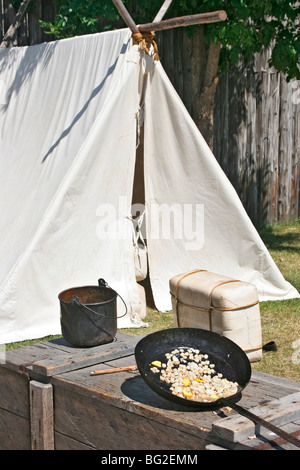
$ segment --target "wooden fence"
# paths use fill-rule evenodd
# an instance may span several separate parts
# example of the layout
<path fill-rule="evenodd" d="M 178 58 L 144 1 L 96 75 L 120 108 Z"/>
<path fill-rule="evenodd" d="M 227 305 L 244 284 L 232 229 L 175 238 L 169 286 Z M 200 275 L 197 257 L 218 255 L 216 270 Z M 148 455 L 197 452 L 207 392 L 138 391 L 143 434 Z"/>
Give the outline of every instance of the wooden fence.
<path fill-rule="evenodd" d="M 214 152 L 218 160 L 235 187 L 249 215 L 256 225 L 296 219 L 300 216 L 299 196 L 300 162 L 300 101 L 297 97 L 300 84 L 295 81 L 288 83 L 283 75 L 268 67 L 269 49 L 260 54 L 256 54 L 249 67 L 245 68 L 242 64 L 234 68 L 225 76 L 221 77 L 217 91 L 215 114 L 215 133 Z"/>
<path fill-rule="evenodd" d="M 232 67 L 228 73 L 220 76 L 215 98 L 214 129 L 214 155 L 236 190 L 249 216 L 256 226 L 300 218 L 300 83 L 294 80 L 288 83 L 283 75 L 268 66 L 268 60 L 271 51 L 268 49 L 254 56 L 246 68 L 241 62 L 237 67 Z M 164 31 L 162 37 L 158 37 L 160 58 L 169 77 L 192 117 L 194 116 L 193 101 L 191 93 L 191 72 L 193 65 L 190 60 L 190 42 L 183 29 Z"/>
<path fill-rule="evenodd" d="M 267 50 L 252 59 L 250 66 L 239 65 L 220 78 L 216 93 L 216 100 L 214 120 L 214 153 L 218 161 L 235 188 L 254 225 L 269 224 L 279 221 L 294 220 L 300 217 L 300 170 L 299 166 L 300 140 L 300 84 L 294 81 L 287 83 L 283 75 L 268 67 L 268 57 L 271 51 Z M 194 113 L 191 92 L 191 72 L 193 65 L 190 60 L 189 48 L 190 42 L 183 28 L 178 28 L 158 35 L 160 58 L 169 77 L 192 117 Z M 53 39 L 44 33 L 40 27 L 38 17 L 49 22 L 56 11 L 52 0 L 35 0 L 33 9 L 27 13 L 17 35 L 14 45 L 30 45 Z M 2 37 L 13 20 L 15 13 L 8 0 L 0 0 L 0 36 Z"/>
<path fill-rule="evenodd" d="M 39 19 L 43 19 L 45 21 L 51 21 L 56 13 L 56 8 L 54 0 L 36 0 L 29 5 L 28 10 L 24 17 L 22 23 L 17 32 L 17 35 L 13 45 L 23 46 L 37 44 L 42 42 L 46 42 L 54 38 L 50 36 L 43 31 L 39 23 Z M 8 28 L 14 20 L 16 12 L 9 0 L 0 0 L 0 38 L 2 39 Z"/>

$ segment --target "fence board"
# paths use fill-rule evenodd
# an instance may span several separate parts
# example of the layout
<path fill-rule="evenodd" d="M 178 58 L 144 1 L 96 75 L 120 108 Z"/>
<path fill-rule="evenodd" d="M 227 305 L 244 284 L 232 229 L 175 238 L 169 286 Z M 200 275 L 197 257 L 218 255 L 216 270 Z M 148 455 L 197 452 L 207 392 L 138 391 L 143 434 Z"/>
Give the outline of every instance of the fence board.
<path fill-rule="evenodd" d="M 36 44 L 49 41 L 54 39 L 53 36 L 46 34 L 42 29 L 39 23 L 39 18 L 49 22 L 54 16 L 57 10 L 57 8 L 54 1 L 49 0 L 36 0 L 30 4 L 28 10 L 25 14 L 22 23 L 18 29 L 16 37 L 13 42 L 13 45 L 23 46 Z M 8 0 L 0 0 L 0 37 L 2 38 L 13 21 L 15 17 L 16 12 L 12 6 L 11 2 Z"/>
<path fill-rule="evenodd" d="M 241 64 L 233 69 L 225 76 L 221 77 L 216 94 L 215 123 L 215 138 L 214 153 L 239 195 L 250 217 L 256 225 L 296 219 L 300 217 L 299 196 L 299 140 L 300 136 L 299 123 L 300 104 L 293 103 L 292 95 L 300 84 L 294 81 L 287 83 L 284 76 L 269 68 L 267 63 L 270 50 L 254 56 L 252 66 L 243 69 L 248 80 L 241 79 L 243 67 Z M 239 99 L 234 99 L 233 94 Z"/>

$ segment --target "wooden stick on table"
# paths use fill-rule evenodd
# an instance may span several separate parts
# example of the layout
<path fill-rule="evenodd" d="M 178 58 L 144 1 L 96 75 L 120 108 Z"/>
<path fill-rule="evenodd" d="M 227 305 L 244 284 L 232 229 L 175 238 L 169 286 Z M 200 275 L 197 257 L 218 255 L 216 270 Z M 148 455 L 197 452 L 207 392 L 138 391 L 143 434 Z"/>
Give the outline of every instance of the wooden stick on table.
<path fill-rule="evenodd" d="M 131 371 L 138 370 L 138 369 L 137 365 L 129 365 L 131 366 L 127 366 L 116 368 L 106 369 L 100 370 L 96 370 L 91 372 L 90 375 L 94 376 L 95 375 L 101 375 L 115 373 L 125 371 Z"/>

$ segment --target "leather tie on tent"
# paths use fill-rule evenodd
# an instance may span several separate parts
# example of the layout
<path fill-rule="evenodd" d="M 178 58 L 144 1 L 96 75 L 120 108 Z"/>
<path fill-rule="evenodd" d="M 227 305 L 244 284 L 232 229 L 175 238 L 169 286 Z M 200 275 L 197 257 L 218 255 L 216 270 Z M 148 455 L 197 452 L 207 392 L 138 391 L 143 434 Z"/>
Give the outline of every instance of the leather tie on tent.
<path fill-rule="evenodd" d="M 134 44 L 138 44 L 141 51 L 145 52 L 151 55 L 152 55 L 154 61 L 158 61 L 159 57 L 157 45 L 155 41 L 154 42 L 155 33 L 153 32 L 136 32 L 132 34 L 132 39 L 133 37 Z M 151 46 L 153 46 L 153 51 L 151 51 Z"/>
<path fill-rule="evenodd" d="M 220 11 L 195 15 L 191 15 L 172 19 L 171 20 L 161 21 L 168 8 L 172 2 L 172 0 L 165 0 L 165 1 L 152 23 L 143 24 L 138 27 L 128 11 L 127 10 L 122 0 L 112 0 L 120 15 L 131 30 L 134 44 L 138 44 L 141 50 L 151 55 L 154 61 L 158 61 L 159 58 L 157 46 L 154 40 L 154 31 L 168 29 L 175 27 L 184 26 L 191 24 L 197 24 L 224 21 L 227 17 L 226 12 L 222 10 Z M 151 46 L 153 46 L 153 51 L 151 50 Z"/>

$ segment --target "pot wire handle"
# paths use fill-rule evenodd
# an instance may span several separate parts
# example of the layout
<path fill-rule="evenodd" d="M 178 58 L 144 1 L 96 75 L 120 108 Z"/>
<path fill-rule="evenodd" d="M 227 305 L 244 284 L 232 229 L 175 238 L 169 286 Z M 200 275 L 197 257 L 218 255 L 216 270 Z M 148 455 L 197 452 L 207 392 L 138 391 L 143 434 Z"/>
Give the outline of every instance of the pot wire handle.
<path fill-rule="evenodd" d="M 76 296 L 72 296 L 71 301 L 71 302 L 76 304 L 79 306 L 84 308 L 88 310 L 92 313 L 102 317 L 108 318 L 112 318 L 110 316 L 102 314 L 93 310 L 86 305 L 81 303 L 79 300 L 80 299 Z M 125 302 L 121 296 L 117 293 L 117 296 L 119 296 L 123 303 L 125 307 L 125 313 L 121 315 L 116 317 L 116 318 L 120 318 L 124 317 L 127 313 L 127 306 Z"/>
<path fill-rule="evenodd" d="M 94 314 L 107 318 L 109 318 L 109 316 L 102 314 L 93 310 L 86 305 L 82 304 L 77 296 L 72 296 L 71 301 L 72 303 L 76 303 L 79 306 L 84 308 L 88 310 Z M 119 296 L 123 303 L 125 307 L 125 313 L 121 315 L 116 317 L 116 318 L 120 318 L 124 317 L 127 313 L 128 309 L 126 304 L 124 300 L 120 295 L 120 294 L 116 292 L 117 296 Z M 99 287 L 103 287 L 110 288 L 107 283 L 104 279 L 99 279 L 98 281 Z"/>
<path fill-rule="evenodd" d="M 123 303 L 125 307 L 125 313 L 123 315 L 117 316 L 117 318 L 121 318 L 125 316 L 127 313 L 127 306 L 124 300 L 120 295 L 118 292 L 117 294 Z"/>
<path fill-rule="evenodd" d="M 98 283 L 99 287 L 104 287 L 112 289 L 108 284 L 103 278 L 99 278 L 101 279 L 98 279 Z M 126 315 L 128 310 L 127 307 L 127 306 L 124 300 L 117 291 L 117 296 L 119 296 L 119 297 L 123 303 L 125 307 L 125 313 L 123 315 L 119 316 L 117 316 L 117 318 L 121 318 L 125 316 Z"/>
<path fill-rule="evenodd" d="M 105 287 L 109 288 L 108 284 L 103 278 L 99 278 L 101 279 L 98 279 L 98 283 L 99 287 Z"/>

